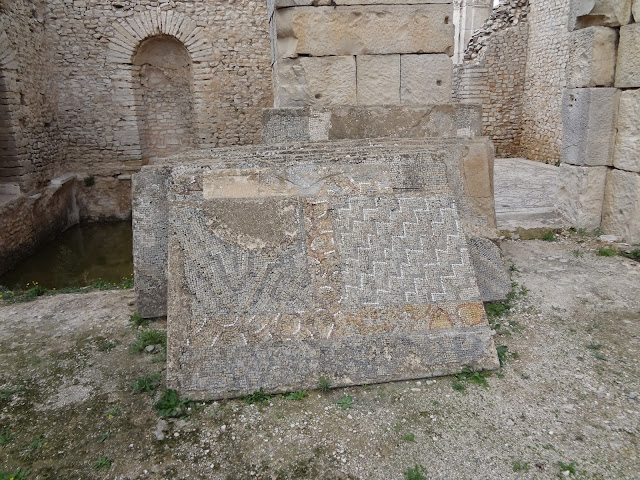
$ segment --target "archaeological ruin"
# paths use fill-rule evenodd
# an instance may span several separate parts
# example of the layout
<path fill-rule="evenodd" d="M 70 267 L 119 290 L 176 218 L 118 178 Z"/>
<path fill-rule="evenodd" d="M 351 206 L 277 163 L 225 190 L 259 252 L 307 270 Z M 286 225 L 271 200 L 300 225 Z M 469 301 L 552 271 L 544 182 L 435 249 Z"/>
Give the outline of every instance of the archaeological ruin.
<path fill-rule="evenodd" d="M 194 398 L 223 398 L 245 395 L 259 388 L 272 392 L 311 388 L 322 375 L 339 386 L 448 374 L 467 367 L 494 369 L 498 361 L 482 302 L 504 298 L 511 287 L 500 254 L 494 190 L 494 159 L 523 159 L 556 169 L 553 205 L 564 225 L 603 232 L 632 244 L 640 240 L 640 0 L 147 0 L 0 0 L 0 272 L 7 270 L 57 234 L 81 222 L 132 218 L 137 309 L 144 318 L 168 316 L 168 384 Z"/>

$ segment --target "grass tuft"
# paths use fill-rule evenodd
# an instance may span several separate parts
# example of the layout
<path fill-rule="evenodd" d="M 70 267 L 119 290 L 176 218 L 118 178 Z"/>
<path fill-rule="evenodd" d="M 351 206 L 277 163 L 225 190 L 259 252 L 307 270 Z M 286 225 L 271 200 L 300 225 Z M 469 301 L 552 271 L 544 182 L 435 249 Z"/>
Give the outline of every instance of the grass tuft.
<path fill-rule="evenodd" d="M 192 402 L 188 399 L 180 399 L 178 392 L 175 390 L 169 389 L 165 389 L 162 395 L 153 406 L 157 411 L 159 417 L 164 417 L 177 418 L 187 416 L 189 412 L 188 411 Z"/>
<path fill-rule="evenodd" d="M 139 353 L 144 352 L 146 347 L 152 345 L 162 345 L 166 350 L 167 343 L 167 339 L 166 332 L 156 329 L 150 329 L 150 330 L 139 332 L 134 342 L 130 346 L 130 351 Z"/>

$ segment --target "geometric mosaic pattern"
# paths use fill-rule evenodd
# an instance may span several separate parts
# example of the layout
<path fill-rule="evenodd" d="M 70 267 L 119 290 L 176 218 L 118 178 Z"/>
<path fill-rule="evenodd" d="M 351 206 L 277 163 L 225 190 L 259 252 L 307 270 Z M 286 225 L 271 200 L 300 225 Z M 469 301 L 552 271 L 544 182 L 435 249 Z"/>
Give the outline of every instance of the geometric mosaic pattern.
<path fill-rule="evenodd" d="M 361 197 L 346 198 L 343 205 L 335 205 L 332 213 L 337 247 L 341 257 L 342 272 L 345 289 L 344 303 L 351 306 L 425 304 L 443 302 L 478 302 L 479 298 L 461 225 L 456 214 L 455 202 L 449 197 L 439 198 L 405 197 Z"/>
<path fill-rule="evenodd" d="M 273 392 L 314 387 L 319 377 L 325 376 L 336 386 L 415 378 L 454 372 L 469 364 L 492 369 L 498 363 L 454 199 L 446 195 L 425 195 L 419 192 L 392 193 L 385 182 L 385 168 L 343 169 L 333 165 L 329 174 L 321 169 L 294 176 L 292 181 L 276 181 L 281 170 L 255 169 L 235 170 L 226 178 L 213 175 L 205 197 L 174 199 L 170 213 L 168 313 L 168 384 L 193 398 L 220 398 L 244 395 L 260 388 Z"/>

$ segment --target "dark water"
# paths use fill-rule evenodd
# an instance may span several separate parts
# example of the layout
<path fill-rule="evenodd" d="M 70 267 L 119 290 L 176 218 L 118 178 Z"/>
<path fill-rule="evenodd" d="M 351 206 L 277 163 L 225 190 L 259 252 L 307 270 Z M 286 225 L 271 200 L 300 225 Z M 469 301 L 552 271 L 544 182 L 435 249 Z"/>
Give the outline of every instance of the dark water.
<path fill-rule="evenodd" d="M 130 221 L 124 222 L 99 223 L 80 225 L 73 227 L 62 234 L 55 240 L 41 247 L 38 252 L 21 263 L 16 268 L 0 277 L 0 284 L 12 288 L 25 287 L 27 283 L 36 281 L 46 289 L 85 286 L 99 279 L 118 284 L 125 277 L 129 277 L 133 271 L 132 248 L 132 229 Z"/>

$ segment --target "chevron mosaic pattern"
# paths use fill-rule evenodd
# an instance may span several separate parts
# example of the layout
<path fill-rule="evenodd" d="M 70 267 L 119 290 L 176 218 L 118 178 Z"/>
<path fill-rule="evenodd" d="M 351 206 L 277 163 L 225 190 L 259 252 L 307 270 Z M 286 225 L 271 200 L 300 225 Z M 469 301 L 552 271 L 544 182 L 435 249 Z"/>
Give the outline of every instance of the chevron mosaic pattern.
<path fill-rule="evenodd" d="M 497 360 L 455 200 L 450 195 L 425 195 L 419 192 L 394 193 L 386 183 L 387 171 L 383 168 L 332 166 L 330 170 L 294 169 L 289 177 L 282 170 L 248 169 L 213 173 L 204 197 L 174 199 L 169 218 L 168 384 L 193 398 L 222 398 L 248 394 L 260 388 L 273 392 L 315 387 L 318 377 L 325 376 L 336 386 L 416 378 L 459 371 L 465 365 L 496 368 Z"/>

